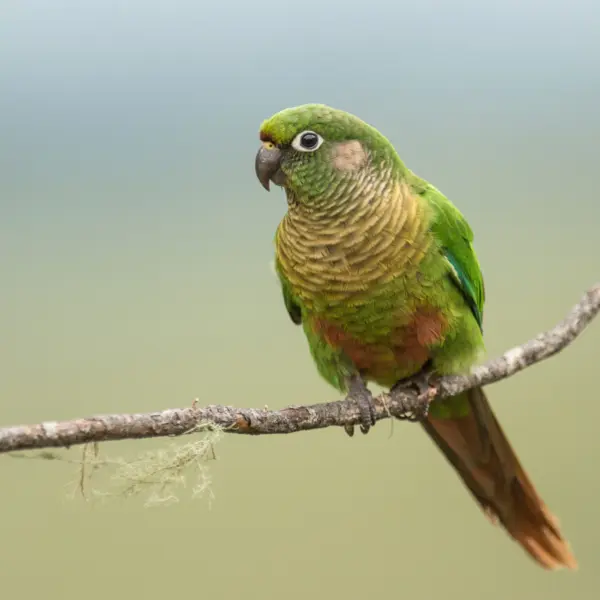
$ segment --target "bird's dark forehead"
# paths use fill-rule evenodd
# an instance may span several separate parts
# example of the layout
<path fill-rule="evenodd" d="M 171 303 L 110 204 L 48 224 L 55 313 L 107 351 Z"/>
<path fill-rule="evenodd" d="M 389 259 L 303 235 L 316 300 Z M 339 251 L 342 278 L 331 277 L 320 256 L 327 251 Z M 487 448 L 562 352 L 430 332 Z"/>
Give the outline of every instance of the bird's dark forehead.
<path fill-rule="evenodd" d="M 260 131 L 259 138 L 260 136 L 260 141 L 265 142 L 270 142 L 275 143 L 275 140 L 276 141 L 271 133 L 263 131 Z"/>

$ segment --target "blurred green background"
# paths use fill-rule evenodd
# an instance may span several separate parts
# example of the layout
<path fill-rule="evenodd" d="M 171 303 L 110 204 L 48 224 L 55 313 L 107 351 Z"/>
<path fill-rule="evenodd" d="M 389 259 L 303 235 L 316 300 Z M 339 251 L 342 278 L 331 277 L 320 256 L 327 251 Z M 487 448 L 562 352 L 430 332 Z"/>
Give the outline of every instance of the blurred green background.
<path fill-rule="evenodd" d="M 282 191 L 266 194 L 254 178 L 253 163 L 260 121 L 283 107 L 320 101 L 355 113 L 387 134 L 409 166 L 435 184 L 457 203 L 474 228 L 487 286 L 486 336 L 491 356 L 554 324 L 600 275 L 600 198 L 597 191 L 600 88 L 600 8 L 591 1 L 417 2 L 255 2 L 3 0 L 0 6 L 0 364 L 0 425 L 103 413 L 145 411 L 199 402 L 275 407 L 337 398 L 314 370 L 302 334 L 287 318 L 271 268 L 273 233 L 286 208 Z M 550 574 L 536 567 L 503 532 L 490 526 L 441 455 L 415 425 L 382 423 L 368 436 L 348 439 L 340 429 L 270 438 L 227 437 L 217 447 L 218 461 L 211 463 L 213 501 L 190 499 L 189 489 L 169 508 L 144 508 L 143 498 L 93 503 L 69 499 L 69 483 L 78 476 L 74 465 L 0 458 L 0 574 L 4 596 L 93 599 L 143 597 L 358 598 L 370 593 L 385 597 L 485 599 L 592 599 L 600 596 L 600 522 L 598 516 L 600 402 L 595 378 L 600 336 L 599 322 L 563 354 L 489 390 L 493 405 L 542 495 L 559 517 L 580 562 L 580 572 Z M 133 457 L 143 451 L 170 446 L 168 439 L 102 445 L 103 457 Z M 82 449 L 71 449 L 64 455 L 77 461 Z"/>

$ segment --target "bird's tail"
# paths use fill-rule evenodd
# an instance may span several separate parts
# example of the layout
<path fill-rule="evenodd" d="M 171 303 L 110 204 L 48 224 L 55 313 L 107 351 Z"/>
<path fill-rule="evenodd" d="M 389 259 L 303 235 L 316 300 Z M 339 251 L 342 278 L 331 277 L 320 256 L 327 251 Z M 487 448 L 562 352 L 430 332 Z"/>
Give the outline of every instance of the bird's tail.
<path fill-rule="evenodd" d="M 539 496 L 503 432 L 481 387 L 466 392 L 470 410 L 466 416 L 455 418 L 434 418 L 430 416 L 423 423 L 424 428 L 459 474 L 492 523 L 500 522 L 514 539 L 544 568 L 553 569 L 564 567 L 576 569 L 578 564 L 566 541 L 561 535 L 558 522 Z"/>

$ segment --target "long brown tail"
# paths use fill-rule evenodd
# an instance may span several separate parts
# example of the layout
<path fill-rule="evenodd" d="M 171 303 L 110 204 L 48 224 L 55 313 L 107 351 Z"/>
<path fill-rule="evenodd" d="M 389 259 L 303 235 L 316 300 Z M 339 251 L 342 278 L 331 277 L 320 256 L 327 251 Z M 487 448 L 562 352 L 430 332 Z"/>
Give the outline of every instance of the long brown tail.
<path fill-rule="evenodd" d="M 553 569 L 564 567 L 577 569 L 577 561 L 559 530 L 558 521 L 545 505 L 518 460 L 499 424 L 481 388 L 466 392 L 471 409 L 468 416 L 450 419 L 437 419 L 430 417 L 422 425 L 457 471 L 488 517 L 494 523 L 501 522 L 511 536 L 544 568 Z"/>

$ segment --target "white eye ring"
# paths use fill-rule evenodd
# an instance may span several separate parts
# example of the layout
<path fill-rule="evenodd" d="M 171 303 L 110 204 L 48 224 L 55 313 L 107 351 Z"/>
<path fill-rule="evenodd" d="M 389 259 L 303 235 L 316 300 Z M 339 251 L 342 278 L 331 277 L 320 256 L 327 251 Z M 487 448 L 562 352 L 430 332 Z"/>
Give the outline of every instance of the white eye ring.
<path fill-rule="evenodd" d="M 306 130 L 298 134 L 293 140 L 291 145 L 295 150 L 303 152 L 314 152 L 320 147 L 324 140 L 320 135 L 310 130 Z"/>

